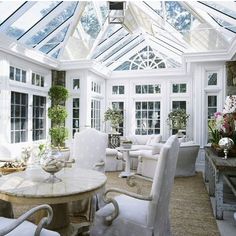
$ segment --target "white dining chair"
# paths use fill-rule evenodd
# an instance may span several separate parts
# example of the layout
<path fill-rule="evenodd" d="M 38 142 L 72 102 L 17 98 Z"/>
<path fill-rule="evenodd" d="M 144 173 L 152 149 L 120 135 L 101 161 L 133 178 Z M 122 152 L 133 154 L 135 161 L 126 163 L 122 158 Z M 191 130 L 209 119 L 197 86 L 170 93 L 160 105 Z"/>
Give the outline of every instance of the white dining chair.
<path fill-rule="evenodd" d="M 80 132 L 76 132 L 74 136 L 73 147 L 73 157 L 75 160 L 75 165 L 80 168 L 91 169 L 99 171 L 105 173 L 105 168 L 106 150 L 108 143 L 108 135 L 93 128 L 87 128 Z M 72 203 L 71 212 L 72 210 L 73 215 L 85 215 L 88 220 L 91 221 L 98 205 L 103 201 L 98 193 L 93 199 L 87 200 L 87 199 L 75 202 Z"/>
<path fill-rule="evenodd" d="M 106 205 L 96 212 L 94 221 L 90 229 L 90 235 L 93 236 L 150 236 L 169 236 L 171 233 L 169 215 L 169 208 L 170 196 L 173 184 L 176 165 L 179 148 L 179 143 L 176 136 L 174 135 L 170 137 L 162 148 L 153 180 L 151 191 L 149 195 L 145 196 L 120 189 L 114 188 L 108 189 L 105 193 L 105 199 L 108 204 Z M 109 192 L 123 193 L 123 194 L 113 198 L 106 197 Z"/>
<path fill-rule="evenodd" d="M 60 236 L 60 234 L 59 233 L 43 228 L 46 227 L 51 221 L 53 216 L 53 212 L 51 207 L 48 205 L 44 204 L 44 205 L 37 206 L 31 209 L 16 219 L 2 217 L 1 215 L 0 220 L 0 236 L 6 235 L 7 236 L 38 236 Z M 47 212 L 47 216 L 42 218 L 38 224 L 39 225 L 36 225 L 26 220 L 28 219 L 28 218 L 37 212 L 42 210 L 44 210 Z"/>

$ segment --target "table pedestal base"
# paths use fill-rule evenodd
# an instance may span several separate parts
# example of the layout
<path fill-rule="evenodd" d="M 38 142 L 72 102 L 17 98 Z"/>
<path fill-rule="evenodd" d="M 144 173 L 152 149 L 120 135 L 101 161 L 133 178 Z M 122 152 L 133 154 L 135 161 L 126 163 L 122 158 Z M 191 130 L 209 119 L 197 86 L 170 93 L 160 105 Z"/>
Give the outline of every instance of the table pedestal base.
<path fill-rule="evenodd" d="M 129 172 L 124 171 L 120 173 L 119 176 L 121 178 L 125 178 L 130 176 L 134 174 L 135 173 Z"/>

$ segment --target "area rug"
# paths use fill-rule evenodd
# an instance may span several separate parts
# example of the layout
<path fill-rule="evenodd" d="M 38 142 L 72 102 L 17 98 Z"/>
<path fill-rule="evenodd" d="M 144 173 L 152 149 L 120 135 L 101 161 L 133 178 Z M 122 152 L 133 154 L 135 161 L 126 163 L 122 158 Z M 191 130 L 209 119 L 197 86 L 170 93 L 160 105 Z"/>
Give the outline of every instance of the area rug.
<path fill-rule="evenodd" d="M 171 222 L 172 236 L 220 236 L 217 226 L 216 221 L 213 215 L 209 197 L 203 181 L 202 175 L 203 174 L 199 173 L 192 177 L 179 178 L 175 178 L 174 186 L 171 198 L 170 208 Z M 118 177 L 119 173 L 117 172 L 107 172 L 106 174 L 108 178 L 107 184 L 107 188 L 112 187 L 116 187 L 132 191 L 136 190 L 126 185 L 126 179 Z M 143 194 L 148 194 L 150 191 L 151 183 L 146 181 L 140 181 L 141 189 Z M 27 206 L 13 205 L 15 216 L 19 215 L 31 207 Z M 72 221 L 76 223 L 77 219 L 73 217 Z"/>

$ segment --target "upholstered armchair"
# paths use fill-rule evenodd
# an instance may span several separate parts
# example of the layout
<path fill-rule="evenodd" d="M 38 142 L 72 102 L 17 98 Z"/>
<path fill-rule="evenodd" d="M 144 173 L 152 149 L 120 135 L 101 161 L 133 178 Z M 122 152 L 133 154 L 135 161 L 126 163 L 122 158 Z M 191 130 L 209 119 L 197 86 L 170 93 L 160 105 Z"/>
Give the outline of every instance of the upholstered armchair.
<path fill-rule="evenodd" d="M 162 235 L 168 236 L 172 233 L 170 231 L 169 208 L 170 196 L 173 184 L 176 165 L 179 148 L 179 143 L 176 136 L 174 135 L 170 137 L 161 150 L 160 156 L 157 165 L 150 194 L 148 196 L 144 196 L 137 193 L 133 193 L 116 188 L 108 189 L 105 194 L 105 200 L 108 204 L 96 212 L 94 222 L 90 229 L 90 236 L 128 236 L 126 235 L 134 236 L 164 236 Z M 123 194 L 113 198 L 108 198 L 107 194 L 111 192 L 121 193 Z M 131 185 L 134 186 L 135 184 L 132 180 Z M 133 176 L 128 178 L 134 178 Z M 140 175 L 139 178 L 143 178 Z"/>
<path fill-rule="evenodd" d="M 36 206 L 27 212 L 16 219 L 4 218 L 6 217 L 0 217 L 0 235 L 14 236 L 18 235 L 27 236 L 58 236 L 61 234 L 57 234 L 59 233 L 44 229 L 44 227 L 48 225 L 51 221 L 53 216 L 52 208 L 48 205 L 44 205 Z M 41 210 L 46 210 L 47 214 L 47 216 L 42 218 L 38 225 L 36 225 L 26 220 L 30 217 L 30 216 Z"/>
<path fill-rule="evenodd" d="M 87 128 L 80 132 L 76 132 L 74 136 L 73 149 L 73 157 L 75 160 L 75 165 L 80 168 L 93 169 L 101 172 L 105 172 L 106 146 L 107 148 L 108 138 L 107 134 L 103 133 L 92 128 Z M 95 210 L 97 203 L 98 205 L 103 201 L 98 193 L 93 199 L 77 201 L 72 203 L 72 207 L 71 212 L 72 210 L 73 215 L 85 215 L 88 220 L 92 220 Z"/>

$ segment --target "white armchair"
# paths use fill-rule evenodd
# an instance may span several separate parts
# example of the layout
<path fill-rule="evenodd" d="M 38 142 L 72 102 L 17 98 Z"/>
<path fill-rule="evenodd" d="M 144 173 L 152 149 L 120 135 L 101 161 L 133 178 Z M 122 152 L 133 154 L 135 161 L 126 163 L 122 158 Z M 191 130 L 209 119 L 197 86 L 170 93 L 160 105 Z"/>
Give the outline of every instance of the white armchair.
<path fill-rule="evenodd" d="M 14 236 L 18 235 L 27 236 L 33 236 L 31 235 L 38 236 L 58 236 L 61 234 L 42 228 L 46 226 L 51 222 L 53 214 L 52 209 L 50 206 L 45 204 L 45 205 L 36 206 L 27 212 L 16 219 L 12 219 L 3 217 L 0 217 L 0 236 L 6 235 L 9 236 Z M 35 213 L 41 210 L 46 210 L 47 212 L 47 217 L 43 217 L 39 223 L 40 224 L 36 225 L 26 220 L 28 218 Z"/>
<path fill-rule="evenodd" d="M 105 172 L 106 147 L 107 147 L 108 138 L 107 134 L 103 133 L 92 128 L 88 128 L 80 132 L 76 132 L 74 136 L 73 149 L 73 157 L 75 160 L 75 164 L 77 167 L 97 170 L 101 172 Z M 102 200 L 99 194 L 92 199 L 86 199 L 72 203 L 71 212 L 72 210 L 73 215 L 81 215 L 86 216 L 88 220 L 92 220 L 97 204 L 99 205 L 102 201 Z"/>
<path fill-rule="evenodd" d="M 161 151 L 154 177 L 150 195 L 145 196 L 114 188 L 106 190 L 106 193 L 113 192 L 123 193 L 125 195 L 121 195 L 114 198 L 106 198 L 105 194 L 105 199 L 109 204 L 97 211 L 95 215 L 95 220 L 90 229 L 90 236 L 128 236 L 126 235 L 134 236 L 170 236 L 169 207 L 170 196 L 173 184 L 176 165 L 179 147 L 179 143 L 176 136 L 172 135 L 168 140 Z"/>

